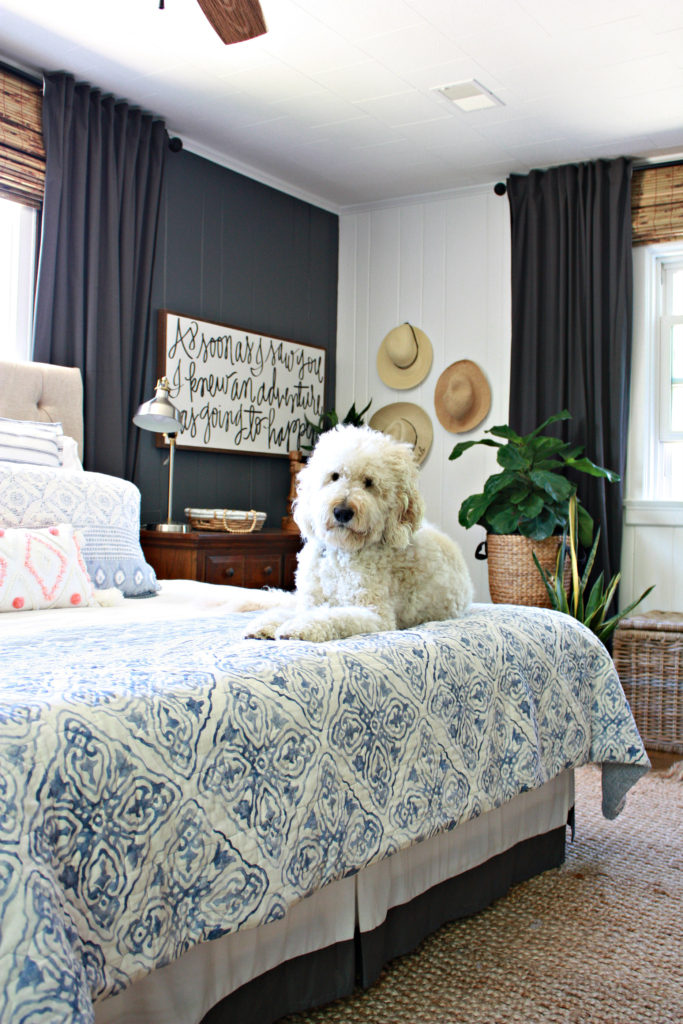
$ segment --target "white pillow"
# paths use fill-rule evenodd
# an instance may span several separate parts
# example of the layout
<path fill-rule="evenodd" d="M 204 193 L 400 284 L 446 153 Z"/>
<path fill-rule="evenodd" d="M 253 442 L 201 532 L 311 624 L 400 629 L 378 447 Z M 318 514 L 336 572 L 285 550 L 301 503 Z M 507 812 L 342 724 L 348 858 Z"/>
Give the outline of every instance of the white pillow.
<path fill-rule="evenodd" d="M 76 440 L 67 435 L 62 435 L 59 439 L 61 459 L 61 464 L 63 469 L 71 471 L 83 472 L 83 468 L 78 451 L 78 445 Z"/>
<path fill-rule="evenodd" d="M 69 524 L 62 523 L 43 529 L 0 529 L 0 612 L 89 606 L 97 604 L 92 583 L 89 577 L 81 551 L 82 536 Z"/>
<path fill-rule="evenodd" d="M 0 461 L 55 467 L 61 466 L 59 438 L 63 436 L 62 423 L 38 422 L 0 418 Z"/>

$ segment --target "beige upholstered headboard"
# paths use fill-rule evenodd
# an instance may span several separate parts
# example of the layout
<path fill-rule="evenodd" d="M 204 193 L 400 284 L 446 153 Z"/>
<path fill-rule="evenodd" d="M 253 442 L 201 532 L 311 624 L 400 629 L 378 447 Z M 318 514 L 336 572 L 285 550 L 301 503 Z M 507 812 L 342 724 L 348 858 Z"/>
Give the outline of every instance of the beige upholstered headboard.
<path fill-rule="evenodd" d="M 79 454 L 83 459 L 83 387 L 81 373 L 78 368 L 70 368 L 41 363 L 13 363 L 0 361 L 0 417 L 41 421 L 61 422 L 65 434 L 77 439 Z"/>

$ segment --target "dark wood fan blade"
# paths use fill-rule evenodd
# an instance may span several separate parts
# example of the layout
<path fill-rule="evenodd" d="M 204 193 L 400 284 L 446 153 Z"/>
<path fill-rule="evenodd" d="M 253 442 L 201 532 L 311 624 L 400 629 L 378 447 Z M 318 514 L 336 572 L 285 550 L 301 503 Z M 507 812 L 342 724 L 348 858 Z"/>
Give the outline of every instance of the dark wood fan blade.
<path fill-rule="evenodd" d="M 229 44 L 249 40 L 267 32 L 267 28 L 259 0 L 197 0 L 204 14 L 223 42 Z"/>

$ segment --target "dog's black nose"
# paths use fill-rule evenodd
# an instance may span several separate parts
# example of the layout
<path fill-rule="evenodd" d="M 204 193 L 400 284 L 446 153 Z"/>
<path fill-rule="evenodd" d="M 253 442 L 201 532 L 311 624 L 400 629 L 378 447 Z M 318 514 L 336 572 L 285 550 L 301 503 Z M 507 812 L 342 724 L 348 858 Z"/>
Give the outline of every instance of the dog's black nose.
<path fill-rule="evenodd" d="M 340 524 L 343 525 L 347 524 L 354 517 L 354 511 L 346 505 L 342 505 L 334 507 L 333 512 L 335 520 Z"/>

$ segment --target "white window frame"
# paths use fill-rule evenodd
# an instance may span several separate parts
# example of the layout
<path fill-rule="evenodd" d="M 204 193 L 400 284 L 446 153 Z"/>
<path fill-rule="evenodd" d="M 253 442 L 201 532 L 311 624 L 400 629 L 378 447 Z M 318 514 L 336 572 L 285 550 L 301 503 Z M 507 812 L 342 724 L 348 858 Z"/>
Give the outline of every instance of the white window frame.
<path fill-rule="evenodd" d="M 0 308 L 2 313 L 3 331 L 0 340 L 0 359 L 21 362 L 32 361 L 32 339 L 37 229 L 38 225 L 36 209 L 0 196 L 7 203 L 16 208 L 16 217 L 12 217 L 2 233 L 3 250 L 0 254 Z"/>
<path fill-rule="evenodd" d="M 664 343 L 662 281 L 664 267 L 683 261 L 683 242 L 633 247 L 634 288 L 633 349 L 626 482 L 626 502 L 681 502 L 683 493 L 675 468 L 683 451 L 683 435 L 673 433 L 670 428 L 671 355 L 668 334 Z"/>
<path fill-rule="evenodd" d="M 659 357 L 658 368 L 660 384 L 659 391 L 659 437 L 662 442 L 683 441 L 683 430 L 673 430 L 671 419 L 673 375 L 672 358 L 672 326 L 683 324 L 683 315 L 675 315 L 669 312 L 671 305 L 671 274 L 673 270 L 683 270 L 683 248 L 680 257 L 659 257 L 657 261 L 657 269 L 659 281 L 658 296 L 659 346 Z"/>

